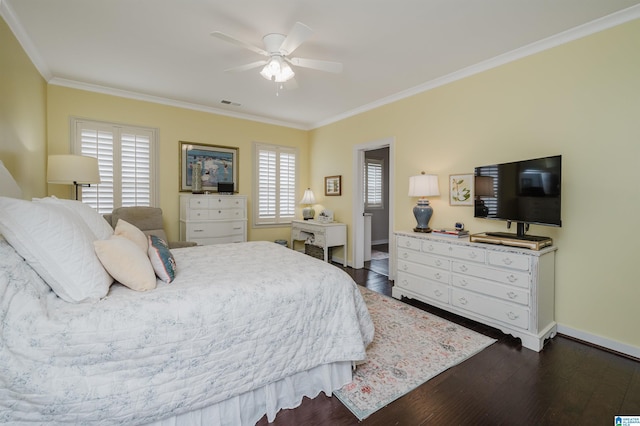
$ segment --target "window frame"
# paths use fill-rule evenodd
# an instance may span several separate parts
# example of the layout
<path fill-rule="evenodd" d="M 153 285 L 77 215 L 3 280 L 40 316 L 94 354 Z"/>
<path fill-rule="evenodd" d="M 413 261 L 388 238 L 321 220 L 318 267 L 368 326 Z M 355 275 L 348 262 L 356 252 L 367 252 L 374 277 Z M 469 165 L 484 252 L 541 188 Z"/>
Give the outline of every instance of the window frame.
<path fill-rule="evenodd" d="M 70 135 L 71 153 L 81 155 L 83 147 L 82 134 L 83 129 L 88 129 L 111 133 L 113 146 L 113 160 L 111 172 L 113 177 L 113 206 L 111 210 L 102 208 L 98 205 L 94 207 L 102 214 L 108 214 L 114 209 L 123 205 L 122 167 L 123 163 L 122 152 L 122 134 L 148 137 L 149 141 L 148 161 L 149 175 L 149 203 L 135 203 L 134 205 L 159 207 L 159 192 L 158 171 L 159 167 L 158 150 L 158 129 L 154 128 L 75 117 L 70 118 Z M 101 176 L 104 176 L 103 165 L 101 165 Z M 84 188 L 84 186 L 80 192 L 81 201 Z M 133 204 L 127 202 L 127 207 Z M 97 184 L 98 189 L 100 184 Z"/>
<path fill-rule="evenodd" d="M 295 147 L 259 142 L 253 142 L 253 167 L 254 173 L 253 184 L 254 202 L 252 207 L 253 225 L 254 228 L 279 227 L 291 225 L 292 220 L 296 219 L 296 213 L 299 173 L 300 168 L 299 165 L 300 160 L 299 149 Z M 275 207 L 274 218 L 267 218 L 261 217 L 260 211 L 262 206 L 261 201 L 261 176 L 262 172 L 261 167 L 260 151 L 270 151 L 275 154 L 276 160 L 274 165 L 276 184 L 276 189 L 274 197 Z M 291 202 L 290 206 L 292 213 L 283 215 L 280 206 L 282 196 L 281 191 L 283 185 L 280 167 L 281 155 L 284 154 L 294 155 L 294 159 L 293 163 L 295 168 L 293 179 L 293 188 L 288 191 Z"/>

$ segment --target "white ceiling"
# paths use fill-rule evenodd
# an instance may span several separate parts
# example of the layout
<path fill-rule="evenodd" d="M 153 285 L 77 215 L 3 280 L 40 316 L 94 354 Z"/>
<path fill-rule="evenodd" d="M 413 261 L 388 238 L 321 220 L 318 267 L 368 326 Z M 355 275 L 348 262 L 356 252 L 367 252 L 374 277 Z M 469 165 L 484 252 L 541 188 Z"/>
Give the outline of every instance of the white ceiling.
<path fill-rule="evenodd" d="M 640 17 L 640 0 L 263 0 L 0 0 L 0 11 L 38 69 L 48 82 L 241 117 L 303 129 L 310 129 L 550 47 Z M 259 76 L 259 68 L 241 73 L 224 73 L 225 69 L 263 59 L 260 55 L 209 36 L 212 31 L 221 31 L 262 48 L 262 35 L 274 32 L 286 34 L 297 20 L 314 29 L 314 35 L 294 52 L 294 56 L 340 62 L 345 66 L 339 75 L 295 67 L 298 89 L 281 91 L 276 97 L 276 84 Z M 223 105 L 222 99 L 241 105 Z"/>

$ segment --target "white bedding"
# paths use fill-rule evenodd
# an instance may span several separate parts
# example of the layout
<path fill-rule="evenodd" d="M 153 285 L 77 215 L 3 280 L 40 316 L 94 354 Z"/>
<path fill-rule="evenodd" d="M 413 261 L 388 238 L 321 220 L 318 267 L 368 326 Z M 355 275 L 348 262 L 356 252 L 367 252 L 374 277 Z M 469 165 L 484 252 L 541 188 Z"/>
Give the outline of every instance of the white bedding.
<path fill-rule="evenodd" d="M 120 423 L 143 424 L 197 410 L 314 367 L 339 361 L 357 361 L 365 359 L 365 348 L 373 340 L 373 326 L 364 302 L 355 284 L 345 272 L 336 267 L 269 242 L 257 242 L 185 248 L 173 251 L 178 267 L 176 279 L 170 284 L 159 281 L 156 290 L 138 293 L 114 283 L 106 298 L 95 303 L 70 304 L 59 299 L 0 235 L 0 422 Z"/>

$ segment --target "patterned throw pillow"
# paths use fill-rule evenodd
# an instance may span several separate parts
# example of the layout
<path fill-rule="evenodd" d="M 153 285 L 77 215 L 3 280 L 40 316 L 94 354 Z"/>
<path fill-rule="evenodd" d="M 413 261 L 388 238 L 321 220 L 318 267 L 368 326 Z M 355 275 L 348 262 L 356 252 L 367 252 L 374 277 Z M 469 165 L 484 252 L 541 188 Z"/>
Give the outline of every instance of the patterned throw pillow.
<path fill-rule="evenodd" d="M 148 239 L 149 243 L 148 255 L 156 275 L 164 282 L 170 283 L 175 279 L 176 267 L 176 263 L 172 253 L 171 252 L 166 241 L 161 238 L 154 235 L 149 235 Z"/>

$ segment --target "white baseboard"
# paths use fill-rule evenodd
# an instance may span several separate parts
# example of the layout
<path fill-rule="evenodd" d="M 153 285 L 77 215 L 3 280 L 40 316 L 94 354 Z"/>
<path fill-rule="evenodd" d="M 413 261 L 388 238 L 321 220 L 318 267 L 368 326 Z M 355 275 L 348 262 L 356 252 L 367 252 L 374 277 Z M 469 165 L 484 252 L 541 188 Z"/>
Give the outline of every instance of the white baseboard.
<path fill-rule="evenodd" d="M 389 242 L 389 240 L 387 239 L 380 239 L 382 240 L 378 240 L 372 241 L 371 245 L 374 246 L 372 245 L 388 244 Z"/>
<path fill-rule="evenodd" d="M 640 348 L 603 337 L 601 336 L 595 335 L 560 324 L 557 324 L 557 332 L 583 341 L 609 349 L 614 351 L 640 359 Z"/>

